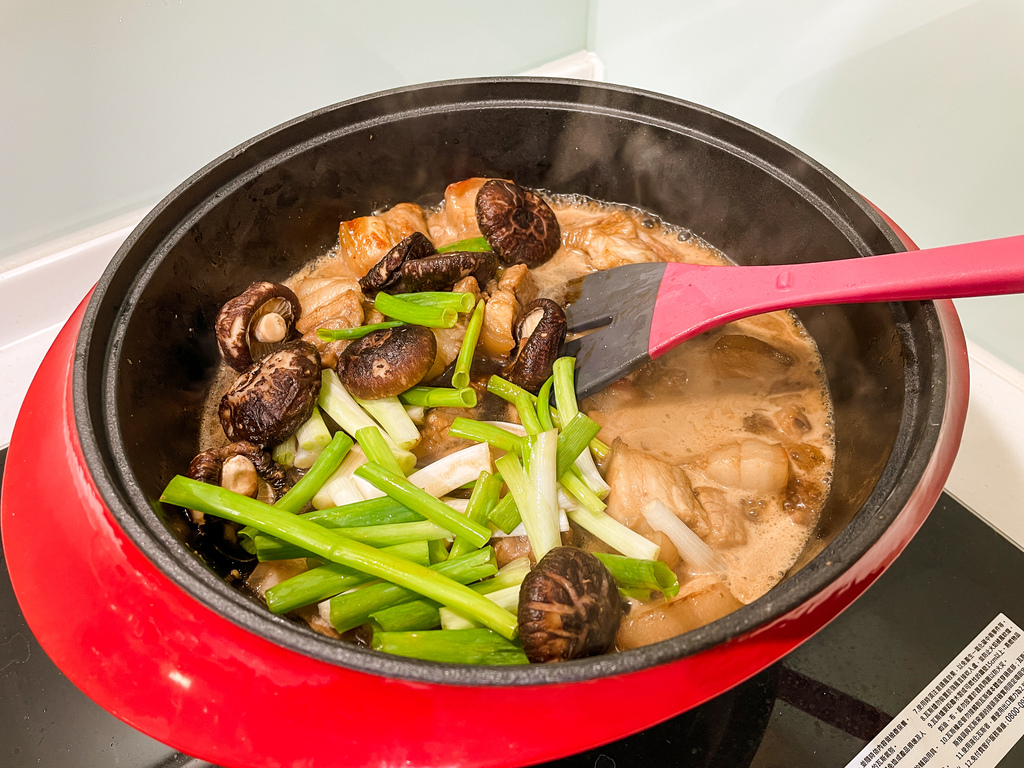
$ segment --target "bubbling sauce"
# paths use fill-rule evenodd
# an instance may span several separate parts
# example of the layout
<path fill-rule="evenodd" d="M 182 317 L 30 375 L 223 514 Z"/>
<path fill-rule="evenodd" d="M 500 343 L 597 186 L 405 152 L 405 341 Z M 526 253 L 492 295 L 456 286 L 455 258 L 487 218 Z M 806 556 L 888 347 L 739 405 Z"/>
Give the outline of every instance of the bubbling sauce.
<path fill-rule="evenodd" d="M 828 491 L 834 459 L 833 420 L 818 348 L 793 314 L 777 312 L 734 322 L 694 338 L 580 404 L 581 410 L 601 425 L 600 439 L 613 449 L 600 468 L 611 486 L 607 513 L 662 546 L 662 557 L 680 579 L 681 593 L 672 600 L 631 601 L 616 642 L 620 650 L 651 643 L 698 627 L 762 596 L 784 577 L 812 536 Z M 546 194 L 561 228 L 562 245 L 549 261 L 529 271 L 529 287 L 520 281 L 514 296 L 525 304 L 523 293 L 552 299 L 563 305 L 572 300 L 571 281 L 592 272 L 630 263 L 674 261 L 715 265 L 729 265 L 727 257 L 686 230 L 635 209 L 576 196 Z M 374 321 L 355 284 L 360 270 L 380 258 L 381 245 L 372 241 L 378 221 L 386 220 L 398 232 L 421 231 L 438 247 L 481 234 L 469 211 L 480 179 L 451 184 L 442 203 L 430 210 L 404 204 L 365 219 L 362 231 L 342 223 L 340 245 L 301 269 L 286 282 L 301 298 L 304 316 L 316 315 L 321 295 L 359 315 L 355 325 Z M 664 501 L 727 564 L 725 578 L 691 569 L 668 538 L 649 526 L 640 509 L 651 497 Z M 213 396 L 204 419 L 205 445 L 223 443 Z M 574 530 L 574 542 L 597 551 L 613 551 L 585 532 Z M 422 439 L 445 453 L 445 421 L 431 438 L 429 420 Z M 465 320 L 448 337 L 438 334 L 439 347 L 461 343 Z M 499 544 L 513 554 L 529 548 L 525 540 Z M 223 375 L 210 394 L 222 392 L 234 374 Z M 498 288 L 493 284 L 479 287 L 494 297 Z M 420 463 L 432 460 L 425 448 Z"/>

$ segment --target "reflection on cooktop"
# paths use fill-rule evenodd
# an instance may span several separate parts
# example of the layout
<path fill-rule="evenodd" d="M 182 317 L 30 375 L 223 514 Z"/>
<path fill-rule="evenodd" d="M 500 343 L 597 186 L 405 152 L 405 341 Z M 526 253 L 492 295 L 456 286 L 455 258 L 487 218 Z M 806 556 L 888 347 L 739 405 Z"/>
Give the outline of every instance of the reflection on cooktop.
<path fill-rule="evenodd" d="M 918 536 L 885 575 L 845 613 L 782 662 L 701 707 L 631 737 L 544 766 L 548 768 L 627 768 L 631 766 L 677 766 L 681 768 L 842 768 L 1000 611 L 1017 623 L 1024 623 L 1024 593 L 1006 587 L 1017 584 L 1024 569 L 1024 553 L 951 498 L 943 496 Z M 215 768 L 212 764 L 183 755 L 129 727 L 93 704 L 58 671 L 35 641 L 17 607 L 5 566 L 0 569 L 0 716 L 0 765 L 4 768 L 52 767 L 71 768 Z M 1017 744 L 1002 761 L 1001 766 L 1024 765 L 1024 746 Z M 7 453 L 0 451 L 0 480 Z"/>

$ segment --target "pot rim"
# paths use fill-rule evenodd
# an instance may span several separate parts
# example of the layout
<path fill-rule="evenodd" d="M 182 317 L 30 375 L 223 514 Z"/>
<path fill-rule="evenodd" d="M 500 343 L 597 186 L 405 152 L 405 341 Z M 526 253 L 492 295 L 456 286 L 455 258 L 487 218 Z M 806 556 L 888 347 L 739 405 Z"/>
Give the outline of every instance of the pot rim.
<path fill-rule="evenodd" d="M 395 97 L 410 97 L 409 112 L 437 110 L 452 104 L 442 97 L 476 87 L 480 97 L 469 104 L 539 104 L 615 114 L 648 124 L 700 137 L 745 158 L 816 200 L 805 184 L 808 171 L 846 196 L 880 231 L 894 252 L 905 249 L 898 236 L 877 212 L 853 190 L 824 167 L 791 146 L 735 118 L 683 100 L 623 86 L 544 78 L 476 78 L 421 84 L 358 97 L 296 117 L 239 145 L 196 172 L 161 201 L 127 238 L 100 279 L 87 308 L 75 349 L 72 377 L 75 422 L 87 466 L 103 502 L 134 545 L 188 595 L 247 630 L 278 645 L 328 663 L 375 675 L 421 682 L 474 686 L 512 686 L 569 683 L 635 672 L 695 654 L 755 630 L 795 610 L 833 582 L 875 544 L 914 493 L 936 445 L 945 413 L 947 357 L 941 319 L 930 302 L 921 303 L 934 340 L 935 394 L 929 403 L 926 424 L 916 441 L 908 439 L 909 413 L 918 403 L 916 382 L 905 381 L 905 405 L 896 443 L 876 485 L 854 517 L 816 557 L 761 598 L 708 625 L 659 643 L 628 651 L 559 664 L 518 667 L 479 667 L 419 661 L 375 652 L 327 638 L 268 611 L 209 571 L 164 525 L 133 475 L 116 426 L 116 351 L 128 319 L 127 311 L 138 299 L 155 264 L 184 229 L 216 201 L 216 193 L 186 206 L 188 195 L 214 172 L 238 166 L 231 188 L 294 153 L 336 134 L 362 130 L 407 113 L 393 110 L 292 145 L 285 141 L 292 131 L 322 117 Z M 749 138 L 781 148 L 803 163 L 800 177 L 788 175 L 736 145 L 689 127 L 603 103 L 599 94 L 615 95 L 697 113 L 710 122 L 740 130 Z M 130 276 L 131 292 L 113 298 L 109 292 L 123 266 L 133 257 L 141 268 Z M 536 94 L 533 100 L 501 98 L 502 84 L 529 85 Z M 590 94 L 595 99 L 583 103 L 554 98 L 568 89 Z M 114 320 L 109 337 L 95 338 L 96 326 L 112 311 Z M 99 377 L 89 367 L 94 354 L 107 361 Z M 912 486 L 895 482 L 910 468 L 919 478 Z M 157 249 L 138 255 L 141 242 L 156 237 Z M 830 212 L 830 220 L 846 232 L 854 231 L 844 219 Z M 903 305 L 893 304 L 895 319 L 906 317 Z"/>

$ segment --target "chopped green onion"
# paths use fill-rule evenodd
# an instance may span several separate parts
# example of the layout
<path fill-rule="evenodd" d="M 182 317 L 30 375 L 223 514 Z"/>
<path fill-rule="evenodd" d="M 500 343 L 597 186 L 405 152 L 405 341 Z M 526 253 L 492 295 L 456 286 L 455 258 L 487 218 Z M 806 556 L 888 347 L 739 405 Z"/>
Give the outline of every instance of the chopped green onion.
<path fill-rule="evenodd" d="M 613 554 L 593 553 L 603 563 L 615 579 L 619 588 L 629 590 L 637 589 L 660 592 L 667 598 L 675 597 L 679 592 L 680 585 L 676 576 L 664 561 L 656 560 L 642 560 Z"/>
<path fill-rule="evenodd" d="M 436 539 L 428 542 L 428 547 L 430 562 L 432 564 L 443 562 L 448 559 L 449 553 L 445 539 Z"/>
<path fill-rule="evenodd" d="M 494 577 L 470 586 L 481 594 L 487 594 L 507 587 L 520 585 L 531 568 L 530 558 L 527 554 L 511 560 L 502 567 Z"/>
<path fill-rule="evenodd" d="M 482 472 L 489 472 L 492 468 L 490 452 L 487 446 L 482 444 L 468 447 L 449 454 L 414 472 L 408 479 L 411 483 L 435 498 L 440 498 L 468 483 L 474 483 Z"/>
<path fill-rule="evenodd" d="M 392 396 L 371 400 L 365 400 L 354 398 L 357 403 L 379 423 L 385 432 L 400 449 L 410 450 L 419 443 L 421 437 L 418 428 L 404 406 L 397 397 Z"/>
<path fill-rule="evenodd" d="M 407 631 L 419 631 L 433 629 L 440 625 L 439 604 L 421 599 L 390 606 L 370 614 L 370 619 L 378 624 L 382 631 L 388 632 Z"/>
<path fill-rule="evenodd" d="M 530 398 L 532 402 L 536 402 L 536 397 L 527 391 L 508 381 L 494 374 L 488 381 L 487 390 L 510 403 L 515 404 L 515 399 L 518 394 L 523 393 Z M 596 438 L 591 441 L 590 447 L 595 456 L 602 460 L 607 457 L 610 452 L 610 447 Z M 571 420 L 566 418 L 555 409 L 551 409 L 552 418 L 557 426 L 563 426 Z M 557 381 L 556 383 L 556 400 L 557 398 Z"/>
<path fill-rule="evenodd" d="M 459 630 L 434 630 L 403 632 L 375 632 L 371 644 L 374 649 L 386 653 L 437 662 L 486 665 L 509 665 L 529 663 L 521 647 L 486 629 L 472 628 Z"/>
<path fill-rule="evenodd" d="M 553 366 L 553 374 L 556 399 L 563 427 L 579 414 L 575 391 L 574 375 L 575 357 L 563 357 L 556 360 Z M 575 462 L 588 486 L 601 498 L 605 497 L 610 490 L 597 468 L 592 454 L 588 451 L 579 454 Z"/>
<path fill-rule="evenodd" d="M 554 380 L 553 376 L 548 378 L 539 390 L 536 409 L 539 421 L 543 430 L 550 430 L 555 428 L 551 415 L 550 398 Z"/>
<path fill-rule="evenodd" d="M 383 492 L 456 535 L 466 536 L 469 541 L 481 547 L 489 540 L 491 533 L 487 527 L 469 520 L 426 492 L 414 485 L 409 480 L 372 463 L 367 463 L 356 469 L 356 475 L 366 480 Z"/>
<path fill-rule="evenodd" d="M 523 448 L 523 438 L 497 426 L 457 416 L 447 430 L 450 436 L 486 443 L 507 452 L 513 452 L 521 455 Z"/>
<path fill-rule="evenodd" d="M 536 401 L 536 396 L 524 389 L 496 375 L 492 375 L 488 381 L 487 390 L 510 403 L 515 404 L 517 395 L 522 394 L 531 399 L 532 403 Z"/>
<path fill-rule="evenodd" d="M 566 514 L 569 519 L 623 555 L 642 560 L 656 560 L 660 552 L 660 547 L 603 512 L 596 514 L 582 509 L 567 509 Z"/>
<path fill-rule="evenodd" d="M 342 329 L 330 329 L 322 328 L 317 330 L 317 336 L 324 341 L 349 340 L 361 338 L 377 330 L 381 330 L 401 326 L 407 324 L 399 320 L 394 320 L 374 324 L 366 325 L 354 328 Z"/>
<path fill-rule="evenodd" d="M 713 574 L 723 580 L 728 576 L 728 566 L 724 558 L 713 550 L 672 511 L 669 507 L 659 500 L 655 499 L 647 504 L 642 511 L 644 517 L 652 528 L 665 534 L 676 547 L 681 558 L 691 569 Z M 624 554 L 630 553 L 620 551 Z"/>
<path fill-rule="evenodd" d="M 427 407 L 460 407 L 471 408 L 477 406 L 477 396 L 476 391 L 469 387 L 459 389 L 421 386 L 416 386 L 399 395 L 399 399 L 404 403 L 410 405 L 417 405 Z"/>
<path fill-rule="evenodd" d="M 383 630 L 392 631 L 423 629 L 429 629 L 437 626 L 440 621 L 438 604 L 428 600 L 419 599 L 414 601 L 383 609 L 371 615 L 371 619 L 380 624 Z M 467 585 L 472 589 L 482 595 L 489 595 L 512 586 L 517 589 L 531 569 L 529 556 L 521 556 L 504 565 L 493 577 Z"/>
<path fill-rule="evenodd" d="M 356 586 L 368 583 L 375 577 L 343 565 L 332 563 L 326 563 L 285 580 L 266 590 L 265 597 L 269 608 L 273 613 L 281 615 L 306 605 L 319 602 Z M 384 548 L 380 550 L 425 566 L 429 565 L 427 543 L 423 541 L 416 541 Z"/>
<path fill-rule="evenodd" d="M 556 359 L 552 367 L 557 406 L 559 413 L 565 424 L 579 412 L 574 386 L 574 370 L 576 358 L 567 356 Z"/>
<path fill-rule="evenodd" d="M 602 514 L 607 506 L 576 473 L 575 466 L 559 478 L 565 491 L 571 496 L 585 509 L 593 514 Z"/>
<path fill-rule="evenodd" d="M 392 583 L 381 582 L 355 591 L 337 595 L 331 599 L 326 607 L 326 616 L 337 631 L 343 632 L 365 623 L 373 613 L 387 607 L 416 599 L 417 593 L 409 588 Z M 495 556 L 492 548 L 484 548 L 461 557 L 447 560 L 425 569 L 435 575 L 462 585 L 496 574 Z M 476 598 L 488 599 L 465 587 L 465 592 L 472 592 Z"/>
<path fill-rule="evenodd" d="M 559 508 L 557 492 L 557 430 L 548 430 L 527 439 L 528 453 L 531 459 L 528 474 L 535 493 L 535 499 L 544 518 L 555 531 L 556 542 L 554 546 L 561 544 L 559 533 Z M 543 555 L 537 555 L 538 560 Z"/>
<path fill-rule="evenodd" d="M 391 523 L 412 522 L 423 520 L 424 518 L 404 505 L 386 496 L 365 500 L 344 505 L 312 511 L 303 515 L 304 519 L 316 522 L 327 527 L 349 527 L 378 525 Z"/>
<path fill-rule="evenodd" d="M 520 513 L 535 558 L 539 560 L 551 549 L 560 545 L 558 511 L 540 500 L 526 472 L 515 455 L 507 454 L 495 462 L 511 494 Z"/>
<path fill-rule="evenodd" d="M 501 499 L 489 517 L 489 521 L 500 530 L 504 533 L 508 534 L 520 525 L 522 521 L 521 514 L 511 493 Z"/>
<path fill-rule="evenodd" d="M 355 502 L 362 501 L 364 497 L 354 480 L 353 473 L 356 467 L 366 462 L 365 453 L 359 445 L 354 445 L 344 460 L 338 468 L 324 484 L 318 493 L 314 496 L 312 501 L 314 508 L 318 510 L 343 506 Z"/>
<path fill-rule="evenodd" d="M 294 465 L 295 455 L 298 448 L 297 440 L 294 434 L 280 444 L 275 446 L 272 451 L 272 457 L 275 462 L 285 468 L 289 468 Z"/>
<path fill-rule="evenodd" d="M 473 591 L 429 569 L 347 538 L 303 518 L 222 488 L 177 475 L 169 482 L 160 501 L 224 518 L 243 525 L 250 525 L 264 532 L 308 550 L 320 559 L 343 564 L 417 592 L 442 604 L 458 608 L 509 639 L 517 634 L 517 618 Z"/>
<path fill-rule="evenodd" d="M 498 502 L 503 482 L 501 476 L 484 471 L 479 476 L 473 488 L 467 509 L 466 517 L 471 521 L 484 525 L 489 518 L 490 514 Z M 452 545 L 449 556 L 457 556 L 472 551 L 475 547 L 462 536 L 457 536 Z"/>
<path fill-rule="evenodd" d="M 423 520 L 413 522 L 351 527 L 323 527 L 351 540 L 374 547 L 384 547 L 419 541 L 445 540 L 451 536 L 447 529 L 429 521 Z M 267 534 L 257 533 L 252 538 L 255 545 L 255 553 L 261 562 L 315 556 L 312 552 Z"/>
<path fill-rule="evenodd" d="M 338 432 L 327 446 L 322 451 L 314 464 L 298 482 L 274 504 L 276 509 L 296 514 L 308 503 L 337 469 L 353 445 L 351 438 L 343 432 Z"/>
<path fill-rule="evenodd" d="M 470 382 L 470 374 L 473 357 L 481 331 L 484 314 L 485 303 L 481 300 L 477 304 L 469 320 L 456 362 L 452 380 L 453 387 L 460 389 L 468 387 Z"/>
<path fill-rule="evenodd" d="M 314 405 L 312 413 L 308 420 L 299 426 L 295 433 L 299 448 L 308 451 L 320 451 L 331 441 L 331 435 L 318 408 Z"/>
<path fill-rule="evenodd" d="M 368 461 L 375 462 L 399 475 L 405 476 L 393 454 L 387 445 L 379 427 L 369 426 L 357 430 L 356 438 L 367 457 Z"/>
<path fill-rule="evenodd" d="M 516 584 L 502 589 L 485 593 L 486 597 L 501 607 L 512 612 L 516 612 L 519 600 L 520 585 Z M 461 629 L 480 626 L 475 622 L 464 617 L 456 611 L 443 607 L 439 609 L 439 620 L 443 629 Z"/>
<path fill-rule="evenodd" d="M 408 415 L 415 425 L 422 426 L 425 422 L 425 410 L 424 406 L 406 404 L 402 404 Z"/>
<path fill-rule="evenodd" d="M 401 299 L 383 292 L 377 294 L 374 303 L 375 308 L 386 316 L 409 323 L 434 328 L 453 328 L 458 320 L 458 314 L 454 309 L 425 306 Z"/>
<path fill-rule="evenodd" d="M 592 439 L 602 429 L 599 425 L 583 413 L 578 414 L 561 429 L 558 439 L 558 473 L 560 478 L 573 467 L 578 456 L 584 452 Z"/>
<path fill-rule="evenodd" d="M 377 425 L 369 415 L 347 391 L 336 373 L 330 369 L 323 369 L 322 374 L 322 383 L 319 399 L 319 406 L 347 433 L 353 436 L 360 428 Z M 401 468 L 406 472 L 411 471 L 416 462 L 416 456 L 409 451 L 398 446 L 391 437 L 385 433 L 385 437 Z"/>
<path fill-rule="evenodd" d="M 515 396 L 515 404 L 522 424 L 529 436 L 533 436 L 538 434 L 543 431 L 542 426 L 535 409 L 534 402 L 528 396 L 528 394 L 525 390 Z"/>
<path fill-rule="evenodd" d="M 458 292 L 436 291 L 434 292 L 425 292 L 394 294 L 394 298 L 423 306 L 452 309 L 459 313 L 467 313 L 473 310 L 476 300 L 472 292 Z"/>
<path fill-rule="evenodd" d="M 480 252 L 491 251 L 492 249 L 485 237 L 477 237 L 457 241 L 453 243 L 437 248 L 437 253 L 460 252 Z"/>

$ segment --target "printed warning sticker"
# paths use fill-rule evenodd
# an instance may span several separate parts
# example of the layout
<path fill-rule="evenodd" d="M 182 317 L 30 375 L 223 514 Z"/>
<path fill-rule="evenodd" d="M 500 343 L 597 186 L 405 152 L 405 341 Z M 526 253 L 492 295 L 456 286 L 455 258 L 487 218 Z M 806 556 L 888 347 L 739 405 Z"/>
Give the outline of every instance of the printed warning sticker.
<path fill-rule="evenodd" d="M 960 655 L 929 684 L 917 699 L 913 701 L 870 743 L 848 764 L 847 768 L 922 768 L 927 765 L 936 768 L 993 768 L 1024 733 L 1024 631 L 1001 613 Z"/>

